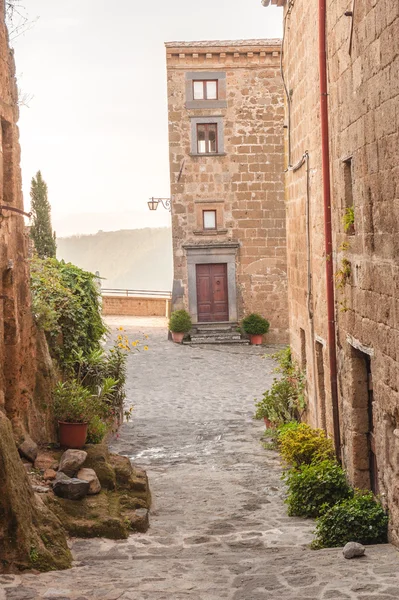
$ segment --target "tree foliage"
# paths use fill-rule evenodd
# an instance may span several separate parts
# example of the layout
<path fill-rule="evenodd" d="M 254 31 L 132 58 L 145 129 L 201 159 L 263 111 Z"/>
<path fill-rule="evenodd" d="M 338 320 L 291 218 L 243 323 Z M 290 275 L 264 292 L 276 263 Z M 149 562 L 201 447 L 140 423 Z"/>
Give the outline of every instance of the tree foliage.
<path fill-rule="evenodd" d="M 60 367 L 64 370 L 76 361 L 76 355 L 80 352 L 85 356 L 100 348 L 100 340 L 107 330 L 101 316 L 100 301 L 95 275 L 85 271 L 71 264 L 51 258 L 44 259 L 34 258 L 31 262 L 31 283 L 33 312 L 38 325 L 43 328 L 46 334 L 52 356 L 56 359 Z"/>
<path fill-rule="evenodd" d="M 40 171 L 37 171 L 36 178 L 32 178 L 30 195 L 31 197 L 31 209 L 33 222 L 30 233 L 32 240 L 33 240 L 36 252 L 39 258 L 43 259 L 56 257 L 56 245 L 55 234 L 52 230 L 51 217 L 51 207 L 48 198 L 48 190 L 46 182 L 43 179 Z"/>

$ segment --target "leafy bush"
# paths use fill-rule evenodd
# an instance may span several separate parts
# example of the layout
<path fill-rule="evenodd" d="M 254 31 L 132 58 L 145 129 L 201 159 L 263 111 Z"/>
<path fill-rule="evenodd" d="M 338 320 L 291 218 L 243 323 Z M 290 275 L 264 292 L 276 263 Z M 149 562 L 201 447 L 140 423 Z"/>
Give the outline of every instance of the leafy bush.
<path fill-rule="evenodd" d="M 91 391 L 81 385 L 77 380 L 72 380 L 62 383 L 58 383 L 54 392 L 54 413 L 55 417 L 58 421 L 74 423 L 85 423 L 90 420 L 94 413 L 94 406 L 91 401 L 92 397 Z"/>
<path fill-rule="evenodd" d="M 242 322 L 242 326 L 245 332 L 249 335 L 262 335 L 268 332 L 270 325 L 268 321 L 260 315 L 256 313 L 252 313 L 244 318 Z"/>
<path fill-rule="evenodd" d="M 185 333 L 189 332 L 192 326 L 192 321 L 190 316 L 188 312 L 182 309 L 183 310 L 177 310 L 172 313 L 169 322 L 169 330 L 175 333 Z"/>
<path fill-rule="evenodd" d="M 280 374 L 280 378 L 275 378 L 270 389 L 265 392 L 262 399 L 256 403 L 256 411 L 254 415 L 256 419 L 261 419 L 265 417 L 270 421 L 276 425 L 280 425 L 290 422 L 299 420 L 306 405 L 305 396 L 305 375 L 293 361 L 290 346 L 276 353 L 269 356 L 277 361 L 278 364 L 274 371 Z"/>
<path fill-rule="evenodd" d="M 75 353 L 81 351 L 85 356 L 99 348 L 99 341 L 107 330 L 101 316 L 99 294 L 96 284 L 94 275 L 71 264 L 51 258 L 42 260 L 34 257 L 31 262 L 31 282 L 33 311 L 37 324 L 45 330 L 51 353 L 63 370 L 67 368 Z"/>
<path fill-rule="evenodd" d="M 325 431 L 318 429 L 314 429 L 307 424 L 301 423 L 297 427 L 287 429 L 280 434 L 279 439 L 281 454 L 285 462 L 295 468 L 306 465 L 334 458 L 334 449 L 332 441 L 326 437 Z"/>
<path fill-rule="evenodd" d="M 291 421 L 298 417 L 297 402 L 297 396 L 296 391 L 291 382 L 285 379 L 279 380 L 275 379 L 270 390 L 265 391 L 261 400 L 255 404 L 256 408 L 255 419 L 261 419 L 265 417 L 274 424 L 277 425 Z"/>
<path fill-rule="evenodd" d="M 316 536 L 312 548 L 340 547 L 351 541 L 367 545 L 368 544 L 387 543 L 387 535 L 388 517 L 380 503 L 375 500 L 371 492 L 365 493 L 357 491 L 353 498 L 342 501 L 331 508 L 318 519 L 316 529 Z"/>
<path fill-rule="evenodd" d="M 87 443 L 96 444 L 101 443 L 107 432 L 108 428 L 107 424 L 97 415 L 94 415 L 90 420 L 88 426 L 87 439 Z"/>
<path fill-rule="evenodd" d="M 288 496 L 286 500 L 289 516 L 316 517 L 323 513 L 326 509 L 343 500 L 353 496 L 353 491 L 347 482 L 345 474 L 340 465 L 334 460 L 326 460 L 315 464 L 303 465 L 297 470 L 293 469 L 283 476 L 288 486 Z"/>

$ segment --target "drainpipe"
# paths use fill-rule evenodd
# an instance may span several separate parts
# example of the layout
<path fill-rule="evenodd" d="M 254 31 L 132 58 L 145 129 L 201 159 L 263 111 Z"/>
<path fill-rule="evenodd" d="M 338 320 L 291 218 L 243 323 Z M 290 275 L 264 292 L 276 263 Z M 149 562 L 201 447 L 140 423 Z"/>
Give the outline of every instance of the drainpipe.
<path fill-rule="evenodd" d="M 337 380 L 337 364 L 335 318 L 334 284 L 333 261 L 332 228 L 331 203 L 330 161 L 329 150 L 328 94 L 327 77 L 327 63 L 326 14 L 326 0 L 318 0 L 319 8 L 319 55 L 320 89 L 321 138 L 322 150 L 322 172 L 324 212 L 325 251 L 326 259 L 326 291 L 328 326 L 328 343 L 330 378 L 333 418 L 335 449 L 338 459 L 341 459 L 341 447 Z"/>

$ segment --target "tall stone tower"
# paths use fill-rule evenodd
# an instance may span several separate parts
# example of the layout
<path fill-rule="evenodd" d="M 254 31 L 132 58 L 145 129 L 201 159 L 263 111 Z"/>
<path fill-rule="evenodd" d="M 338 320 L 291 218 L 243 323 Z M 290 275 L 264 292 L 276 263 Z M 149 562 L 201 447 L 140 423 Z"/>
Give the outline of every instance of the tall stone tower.
<path fill-rule="evenodd" d="M 167 59 L 170 156 L 174 266 L 173 309 L 187 308 L 195 324 L 217 324 L 234 328 L 245 314 L 258 311 L 271 322 L 268 342 L 283 342 L 287 340 L 288 321 L 284 187 L 283 181 L 284 161 L 283 127 L 284 109 L 280 71 L 280 40 L 245 40 L 244 41 L 172 42 L 166 44 Z"/>

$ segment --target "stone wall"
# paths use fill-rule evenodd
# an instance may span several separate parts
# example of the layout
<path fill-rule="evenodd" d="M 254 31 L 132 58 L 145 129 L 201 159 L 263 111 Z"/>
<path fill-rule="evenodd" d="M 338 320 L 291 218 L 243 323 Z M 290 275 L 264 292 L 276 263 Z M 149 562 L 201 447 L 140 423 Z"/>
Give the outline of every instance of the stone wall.
<path fill-rule="evenodd" d="M 338 357 L 338 377 L 343 461 L 353 485 L 379 490 L 390 511 L 392 540 L 399 542 L 399 504 L 397 491 L 399 484 L 399 330 L 399 269 L 398 265 L 399 247 L 399 131 L 399 3 L 394 1 L 357 2 L 353 22 L 353 37 L 350 49 L 351 17 L 344 15 L 349 3 L 338 0 L 329 0 L 327 13 L 330 137 L 334 250 L 332 257 L 325 256 L 324 245 L 318 69 L 318 0 L 295 0 L 287 17 L 284 70 L 291 99 L 291 120 L 292 164 L 296 163 L 305 151 L 309 151 L 309 237 L 306 232 L 307 175 L 306 164 L 296 172 L 290 171 L 286 175 L 288 260 L 291 341 L 296 358 L 308 369 L 309 420 L 333 433 L 327 347 L 327 322 L 325 296 L 325 260 L 334 260 Z M 343 217 L 352 205 L 354 209 L 354 226 L 344 232 Z M 312 284 L 309 297 L 306 249 L 310 239 L 310 271 Z M 376 462 L 370 451 L 374 446 Z M 313 324 L 308 315 L 314 313 Z M 378 474 L 374 481 L 373 472 L 377 470 Z"/>
<path fill-rule="evenodd" d="M 125 316 L 154 317 L 168 317 L 170 309 L 170 300 L 166 298 L 130 297 L 102 296 L 102 311 L 103 315 Z"/>
<path fill-rule="evenodd" d="M 50 441 L 54 435 L 51 416 L 48 408 L 51 404 L 50 399 L 50 385 L 45 382 L 51 381 L 52 373 L 51 364 L 44 336 L 37 332 L 33 321 L 30 303 L 29 269 L 27 259 L 27 241 L 23 216 L 7 208 L 24 210 L 21 186 L 19 134 L 17 124 L 19 113 L 13 53 L 8 46 L 7 34 L 4 22 L 4 0 L 0 4 L 0 88 L 1 92 L 0 113 L 0 147 L 3 151 L 0 155 L 0 204 L 4 207 L 0 214 L 0 409 L 4 410 L 11 421 L 15 435 L 22 439 L 27 432 L 38 441 Z"/>
<path fill-rule="evenodd" d="M 189 276 L 187 264 L 187 255 L 202 247 L 205 254 L 212 254 L 213 248 L 219 256 L 226 250 L 234 264 L 229 264 L 230 289 L 230 321 L 238 320 L 251 311 L 259 312 L 271 321 L 271 329 L 267 339 L 271 342 L 287 340 L 288 313 L 287 306 L 285 213 L 283 183 L 284 150 L 283 145 L 283 127 L 284 107 L 279 69 L 280 57 L 278 40 L 251 40 L 242 42 L 167 43 L 167 50 L 170 157 L 174 262 L 174 289 L 173 308 L 189 308 L 195 320 L 196 310 L 189 304 Z M 215 156 L 196 156 L 193 141 L 195 119 L 214 120 L 220 124 L 219 154 Z M 219 101 L 204 106 L 190 100 L 190 74 L 200 72 L 212 79 L 219 77 Z M 217 210 L 217 231 L 203 230 L 202 210 Z M 197 302 L 194 292 L 192 303 Z"/>
<path fill-rule="evenodd" d="M 71 557 L 61 523 L 44 505 L 41 499 L 33 493 L 27 473 L 19 457 L 16 446 L 24 442 L 24 449 L 30 448 L 34 454 L 35 446 L 29 436 L 36 442 L 48 442 L 54 439 L 54 428 L 51 416 L 51 390 L 53 379 L 53 371 L 44 334 L 37 332 L 31 312 L 29 274 L 24 219 L 22 215 L 9 209 L 24 210 L 21 190 L 20 157 L 17 122 L 18 118 L 17 92 L 13 54 L 8 45 L 8 38 L 4 20 L 4 0 L 0 0 L 0 229 L 0 571 L 33 567 L 48 569 L 65 568 L 71 565 Z M 34 562 L 39 556 L 41 561 L 40 565 Z"/>

